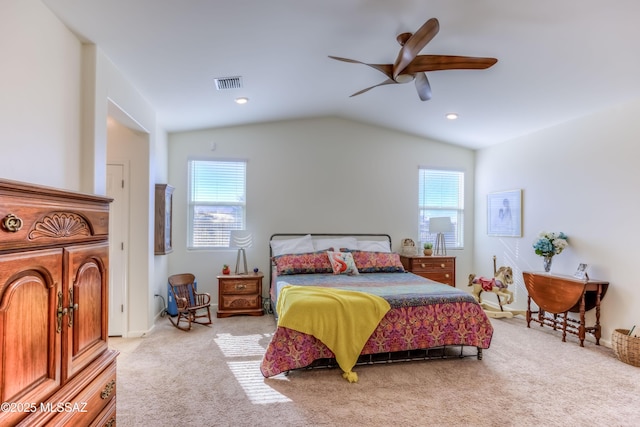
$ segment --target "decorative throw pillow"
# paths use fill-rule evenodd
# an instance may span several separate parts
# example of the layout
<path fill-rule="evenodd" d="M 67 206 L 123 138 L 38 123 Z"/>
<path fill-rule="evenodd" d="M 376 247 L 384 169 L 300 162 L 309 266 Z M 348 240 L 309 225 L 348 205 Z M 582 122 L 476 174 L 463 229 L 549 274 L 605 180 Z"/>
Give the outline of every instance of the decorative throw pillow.
<path fill-rule="evenodd" d="M 352 254 L 349 252 L 344 252 L 326 251 L 334 274 L 339 274 L 358 275 L 359 273 L 353 258 Z"/>
<path fill-rule="evenodd" d="M 351 254 L 360 273 L 377 273 L 382 272 L 386 273 L 391 272 L 405 272 L 404 268 L 400 260 L 399 254 L 395 253 L 360 251 L 352 251 Z"/>
<path fill-rule="evenodd" d="M 315 252 L 296 254 L 286 254 L 273 257 L 276 268 L 277 275 L 308 274 L 321 274 L 334 273 L 326 251 Z"/>

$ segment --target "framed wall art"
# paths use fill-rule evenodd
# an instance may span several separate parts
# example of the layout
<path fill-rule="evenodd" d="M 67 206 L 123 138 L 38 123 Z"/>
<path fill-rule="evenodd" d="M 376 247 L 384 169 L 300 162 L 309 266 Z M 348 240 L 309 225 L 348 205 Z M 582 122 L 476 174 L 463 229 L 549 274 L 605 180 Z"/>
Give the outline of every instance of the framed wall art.
<path fill-rule="evenodd" d="M 522 237 L 522 189 L 489 193 L 487 197 L 487 235 L 492 236 L 517 237 Z"/>

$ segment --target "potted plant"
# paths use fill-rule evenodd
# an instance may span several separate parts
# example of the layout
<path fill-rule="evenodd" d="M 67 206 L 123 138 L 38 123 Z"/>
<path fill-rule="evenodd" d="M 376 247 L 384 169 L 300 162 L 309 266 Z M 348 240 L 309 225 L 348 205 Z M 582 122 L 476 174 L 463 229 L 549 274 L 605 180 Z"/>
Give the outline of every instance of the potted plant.
<path fill-rule="evenodd" d="M 425 256 L 431 256 L 433 252 L 433 247 L 432 243 L 428 242 L 426 243 L 424 243 L 424 248 L 423 252 Z"/>
<path fill-rule="evenodd" d="M 231 274 L 230 273 L 230 269 L 228 265 L 226 264 L 223 265 L 222 273 L 225 275 Z"/>

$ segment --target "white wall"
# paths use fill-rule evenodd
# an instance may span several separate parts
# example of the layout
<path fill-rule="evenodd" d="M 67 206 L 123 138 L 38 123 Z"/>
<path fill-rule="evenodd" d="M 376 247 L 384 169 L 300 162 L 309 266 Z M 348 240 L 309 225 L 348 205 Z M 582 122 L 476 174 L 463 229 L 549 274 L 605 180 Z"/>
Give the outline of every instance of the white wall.
<path fill-rule="evenodd" d="M 637 118 L 640 114 L 640 101 L 625 105 L 549 128 L 504 144 L 481 150 L 476 155 L 476 206 L 474 263 L 478 274 L 490 275 L 492 271 L 492 254 L 498 256 L 498 265 L 511 265 L 516 279 L 516 301 L 513 307 L 526 307 L 526 294 L 521 271 L 542 271 L 542 258 L 534 254 L 532 245 L 540 231 L 564 231 L 569 237 L 569 247 L 553 259 L 552 273 L 572 275 L 579 263 L 587 263 L 589 277 L 610 281 L 610 287 L 602 303 L 601 321 L 603 328 L 603 340 L 609 343 L 612 331 L 617 328 L 629 328 L 634 324 L 640 324 L 640 303 L 635 266 L 637 250 L 635 240 L 640 237 L 640 222 L 635 218 L 640 210 L 640 200 L 637 196 L 637 160 L 640 156 L 640 123 Z M 486 233 L 486 195 L 490 192 L 523 188 L 523 238 L 488 237 Z M 587 320 L 593 323 L 594 309 L 587 313 Z"/>
<path fill-rule="evenodd" d="M 174 252 L 168 256 L 170 273 L 193 272 L 198 278 L 199 289 L 209 292 L 217 302 L 217 275 L 224 263 L 235 265 L 236 251 L 186 251 L 187 214 L 187 162 L 189 158 L 247 159 L 247 228 L 254 233 L 254 245 L 246 251 L 250 268 L 257 267 L 268 272 L 268 240 L 271 234 L 287 232 L 344 233 L 386 233 L 391 235 L 395 250 L 400 250 L 400 239 L 407 237 L 417 240 L 418 213 L 417 208 L 418 180 L 418 166 L 446 167 L 464 170 L 467 178 L 465 230 L 471 230 L 473 222 L 474 155 L 473 151 L 373 126 L 336 118 L 318 118 L 179 133 L 169 135 L 169 183 L 175 186 L 174 201 Z M 467 231 L 465 250 L 448 252 L 457 257 L 458 272 L 468 272 L 471 264 L 472 232 Z M 460 273 L 458 283 L 467 284 Z M 215 142 L 215 151 L 210 150 Z"/>
<path fill-rule="evenodd" d="M 80 81 L 82 48 L 78 40 L 39 0 L 2 0 L 0 4 L 0 55 L 2 62 L 0 69 L 0 126 L 1 134 L 0 177 L 78 191 L 81 187 L 80 155 L 81 149 L 80 129 L 81 95 Z"/>

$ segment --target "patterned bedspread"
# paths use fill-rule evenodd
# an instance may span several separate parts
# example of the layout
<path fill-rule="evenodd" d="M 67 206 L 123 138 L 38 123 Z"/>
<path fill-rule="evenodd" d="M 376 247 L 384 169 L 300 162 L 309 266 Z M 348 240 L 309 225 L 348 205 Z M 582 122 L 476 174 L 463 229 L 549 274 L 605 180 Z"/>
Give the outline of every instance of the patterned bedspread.
<path fill-rule="evenodd" d="M 284 276 L 277 278 L 271 297 L 276 298 L 280 288 L 286 284 L 322 286 L 368 292 L 385 298 L 392 308 L 384 317 L 363 348 L 362 355 L 432 348 L 447 345 L 465 345 L 488 349 L 494 332 L 490 321 L 481 307 L 469 293 L 408 273 L 369 273 L 353 276 L 325 274 L 311 274 Z M 315 337 L 282 327 L 277 327 L 261 363 L 261 372 L 266 377 L 307 366 L 319 359 L 334 357 L 333 353 Z"/>

